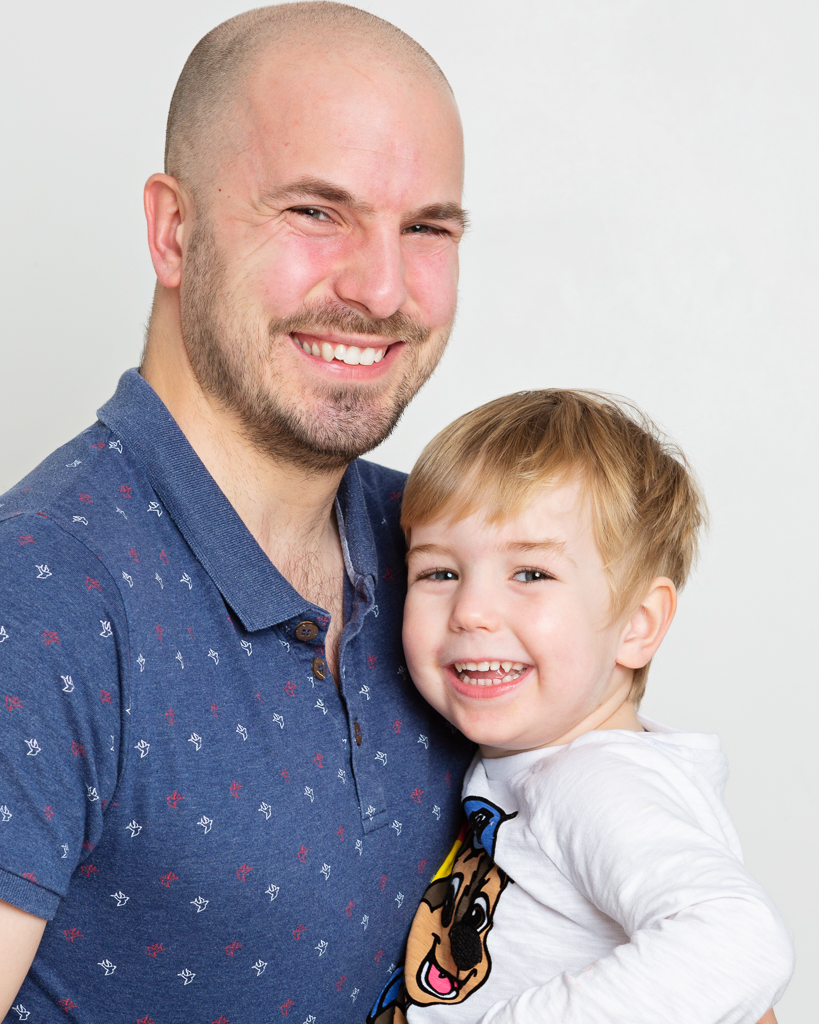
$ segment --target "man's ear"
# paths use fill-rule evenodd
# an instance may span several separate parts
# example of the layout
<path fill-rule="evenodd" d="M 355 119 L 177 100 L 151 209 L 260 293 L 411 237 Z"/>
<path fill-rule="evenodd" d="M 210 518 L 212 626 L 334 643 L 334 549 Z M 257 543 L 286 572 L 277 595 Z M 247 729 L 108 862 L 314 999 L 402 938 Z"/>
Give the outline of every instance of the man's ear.
<path fill-rule="evenodd" d="M 677 603 L 677 592 L 674 584 L 668 577 L 657 577 L 651 583 L 638 606 L 630 617 L 624 629 L 616 662 L 626 668 L 635 669 L 644 667 L 653 657 L 665 636 L 675 614 Z"/>
<path fill-rule="evenodd" d="M 148 233 L 148 242 L 154 267 L 159 283 L 166 288 L 177 288 L 181 281 L 184 236 L 193 223 L 193 204 L 190 196 L 176 178 L 158 172 L 149 178 L 144 188 L 144 204 Z"/>

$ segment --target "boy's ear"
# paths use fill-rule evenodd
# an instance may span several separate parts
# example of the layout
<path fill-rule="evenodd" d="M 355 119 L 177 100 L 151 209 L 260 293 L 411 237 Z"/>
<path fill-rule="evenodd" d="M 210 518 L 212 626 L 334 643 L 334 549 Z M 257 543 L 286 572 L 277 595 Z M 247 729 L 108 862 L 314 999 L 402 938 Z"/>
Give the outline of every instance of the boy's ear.
<path fill-rule="evenodd" d="M 674 584 L 668 577 L 657 577 L 652 582 L 625 626 L 616 660 L 618 664 L 631 669 L 642 668 L 651 660 L 663 640 L 675 614 L 677 603 L 677 592 Z"/>

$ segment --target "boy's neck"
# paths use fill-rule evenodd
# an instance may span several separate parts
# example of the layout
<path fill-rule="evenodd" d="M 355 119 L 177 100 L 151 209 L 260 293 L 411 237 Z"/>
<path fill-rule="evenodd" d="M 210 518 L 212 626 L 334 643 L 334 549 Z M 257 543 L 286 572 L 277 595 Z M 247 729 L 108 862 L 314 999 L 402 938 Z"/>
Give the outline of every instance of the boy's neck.
<path fill-rule="evenodd" d="M 635 706 L 631 700 L 626 699 L 605 722 L 594 727 L 598 730 L 620 729 L 630 731 L 640 732 L 644 731 L 644 727 L 640 724 Z"/>
<path fill-rule="evenodd" d="M 644 728 L 639 722 L 635 705 L 629 698 L 631 687 L 630 673 L 629 678 L 595 711 L 553 742 L 543 744 L 543 748 L 567 745 L 582 735 L 590 731 L 619 729 L 628 731 L 643 732 Z M 480 744 L 481 755 L 486 758 L 497 758 L 524 752 L 519 750 L 509 750 Z"/>

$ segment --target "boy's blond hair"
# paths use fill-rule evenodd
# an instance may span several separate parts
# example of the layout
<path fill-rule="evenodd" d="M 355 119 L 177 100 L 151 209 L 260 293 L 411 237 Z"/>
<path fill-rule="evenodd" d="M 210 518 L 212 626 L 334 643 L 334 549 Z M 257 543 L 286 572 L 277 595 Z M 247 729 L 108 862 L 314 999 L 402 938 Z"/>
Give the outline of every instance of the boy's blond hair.
<path fill-rule="evenodd" d="M 611 613 L 614 620 L 634 609 L 653 578 L 666 575 L 681 590 L 697 555 L 697 533 L 706 522 L 707 508 L 684 454 L 634 404 L 616 396 L 589 391 L 550 389 L 515 393 L 488 403 L 458 418 L 427 445 L 411 473 L 405 488 L 401 524 L 409 540 L 413 526 L 443 518 L 458 521 L 480 511 L 489 523 L 501 522 L 520 513 L 542 488 L 580 479 L 590 511 L 596 543 L 603 559 L 612 594 Z M 649 665 L 635 671 L 630 697 L 637 705 L 643 696 Z"/>

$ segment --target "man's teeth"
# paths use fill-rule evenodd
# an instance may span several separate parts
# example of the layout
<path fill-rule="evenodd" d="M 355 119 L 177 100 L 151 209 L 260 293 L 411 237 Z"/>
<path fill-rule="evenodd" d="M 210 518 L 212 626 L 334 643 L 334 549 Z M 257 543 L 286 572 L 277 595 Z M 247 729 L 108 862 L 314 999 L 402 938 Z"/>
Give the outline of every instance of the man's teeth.
<path fill-rule="evenodd" d="M 469 684 L 481 686 L 492 686 L 500 683 L 513 681 L 521 674 L 526 667 L 525 663 L 520 663 L 508 661 L 483 661 L 481 662 L 464 662 L 454 663 L 453 666 L 461 681 Z M 494 673 L 492 677 L 473 678 L 469 673 Z"/>
<path fill-rule="evenodd" d="M 380 362 L 385 353 L 386 349 L 382 348 L 367 347 L 363 349 L 358 346 L 346 346 L 342 344 L 333 345 L 324 341 L 320 346 L 315 342 L 309 343 L 294 336 L 305 352 L 328 362 L 336 360 L 351 365 L 369 365 Z"/>

